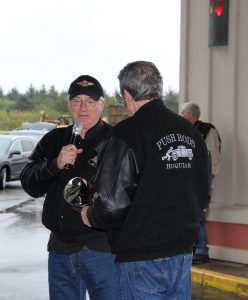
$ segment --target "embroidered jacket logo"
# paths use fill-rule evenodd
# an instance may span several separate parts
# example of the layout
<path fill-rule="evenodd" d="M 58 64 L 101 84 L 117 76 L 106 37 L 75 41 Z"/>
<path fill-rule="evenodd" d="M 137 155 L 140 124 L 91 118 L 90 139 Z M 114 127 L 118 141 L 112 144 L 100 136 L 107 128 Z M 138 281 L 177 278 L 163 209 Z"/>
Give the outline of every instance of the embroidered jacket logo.
<path fill-rule="evenodd" d="M 173 161 L 177 161 L 179 157 L 188 157 L 189 160 L 192 160 L 193 156 L 193 154 L 192 149 L 188 149 L 184 146 L 180 145 L 182 146 L 179 146 L 175 149 L 172 148 L 174 147 L 170 147 L 168 151 L 167 151 L 165 156 L 162 157 L 162 161 L 163 160 L 171 161 L 171 158 Z"/>

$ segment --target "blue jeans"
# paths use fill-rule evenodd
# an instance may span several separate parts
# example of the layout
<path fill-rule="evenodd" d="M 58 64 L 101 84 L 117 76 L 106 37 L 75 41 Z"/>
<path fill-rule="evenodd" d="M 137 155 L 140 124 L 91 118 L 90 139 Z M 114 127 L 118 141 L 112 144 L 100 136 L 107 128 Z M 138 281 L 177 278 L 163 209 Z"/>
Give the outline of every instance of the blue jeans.
<path fill-rule="evenodd" d="M 86 288 L 91 300 L 117 300 L 118 282 L 118 277 L 117 268 L 114 262 L 115 256 L 111 253 L 99 252 L 91 250 L 84 246 L 79 253 L 68 255 L 60 254 L 54 251 L 49 252 L 48 266 L 49 288 L 50 300 L 86 300 Z"/>
<path fill-rule="evenodd" d="M 152 260 L 131 262 L 119 263 L 117 265 L 119 271 L 120 291 L 120 295 L 119 299 L 124 300 L 191 300 L 191 275 L 192 253 L 180 255 L 171 257 L 161 258 Z"/>
<path fill-rule="evenodd" d="M 208 238 L 206 228 L 206 215 L 205 217 L 206 212 L 207 211 L 203 210 L 200 216 L 199 223 L 200 226 L 199 230 L 199 234 L 197 239 L 194 244 L 194 253 L 197 254 L 201 254 L 208 255 L 209 249 L 207 246 L 208 242 Z"/>

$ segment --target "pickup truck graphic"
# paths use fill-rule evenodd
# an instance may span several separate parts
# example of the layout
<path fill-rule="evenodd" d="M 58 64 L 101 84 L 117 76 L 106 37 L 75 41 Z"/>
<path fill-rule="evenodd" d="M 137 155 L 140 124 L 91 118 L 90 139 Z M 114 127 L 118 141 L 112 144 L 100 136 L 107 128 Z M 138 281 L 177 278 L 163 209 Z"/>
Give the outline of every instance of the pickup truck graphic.
<path fill-rule="evenodd" d="M 175 149 L 172 148 L 174 147 L 170 147 L 170 148 L 166 153 L 166 155 L 162 157 L 162 161 L 163 160 L 167 159 L 166 160 L 170 161 L 171 159 L 175 161 L 180 157 L 188 157 L 190 161 L 191 159 L 192 161 L 193 155 L 192 149 L 188 149 L 184 146 L 179 146 Z"/>

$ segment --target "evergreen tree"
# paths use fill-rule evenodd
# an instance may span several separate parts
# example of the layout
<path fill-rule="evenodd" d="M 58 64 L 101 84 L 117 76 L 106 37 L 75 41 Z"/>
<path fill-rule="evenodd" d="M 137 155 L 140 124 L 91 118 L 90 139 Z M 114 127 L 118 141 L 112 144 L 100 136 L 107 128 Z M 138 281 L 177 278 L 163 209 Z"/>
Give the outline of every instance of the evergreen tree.
<path fill-rule="evenodd" d="M 0 87 L 0 98 L 4 97 L 3 89 Z"/>
<path fill-rule="evenodd" d="M 164 102 L 167 107 L 176 113 L 178 113 L 178 92 L 176 92 L 171 89 L 169 89 L 166 93 L 164 97 Z"/>
<path fill-rule="evenodd" d="M 30 98 L 29 98 L 25 95 L 20 95 L 18 99 L 17 99 L 15 104 L 13 108 L 17 110 L 24 111 L 30 111 L 34 108 L 34 104 Z"/>
<path fill-rule="evenodd" d="M 58 97 L 58 92 L 56 90 L 54 85 L 51 85 L 49 91 L 48 92 L 48 96 L 52 98 L 54 98 Z"/>
<path fill-rule="evenodd" d="M 13 87 L 15 88 L 12 88 L 8 94 L 7 93 L 6 98 L 8 98 L 12 100 L 18 100 L 20 96 L 20 94 L 18 90 L 16 89 L 18 88 Z"/>
<path fill-rule="evenodd" d="M 44 97 L 47 96 L 47 92 L 44 83 L 39 91 L 40 96 Z"/>
<path fill-rule="evenodd" d="M 32 98 L 30 99 L 34 98 L 34 97 L 36 93 L 36 91 L 32 84 L 31 83 L 26 93 L 26 97 L 28 98 Z"/>

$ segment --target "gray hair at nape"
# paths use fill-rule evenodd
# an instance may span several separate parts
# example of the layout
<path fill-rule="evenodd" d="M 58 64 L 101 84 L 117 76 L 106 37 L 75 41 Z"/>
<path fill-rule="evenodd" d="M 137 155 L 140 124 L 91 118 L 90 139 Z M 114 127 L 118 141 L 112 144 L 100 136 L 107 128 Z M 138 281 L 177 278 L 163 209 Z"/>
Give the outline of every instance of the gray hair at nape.
<path fill-rule="evenodd" d="M 120 92 L 123 93 L 124 89 L 128 91 L 136 101 L 143 100 L 162 99 L 163 95 L 163 80 L 161 75 L 154 63 L 146 61 L 136 61 L 127 64 L 120 72 L 118 76 L 120 87 Z"/>
<path fill-rule="evenodd" d="M 181 113 L 185 112 L 190 113 L 198 119 L 199 119 L 201 113 L 200 108 L 198 105 L 192 102 L 184 102 L 186 103 L 181 103 L 180 105 L 180 109 Z"/>

